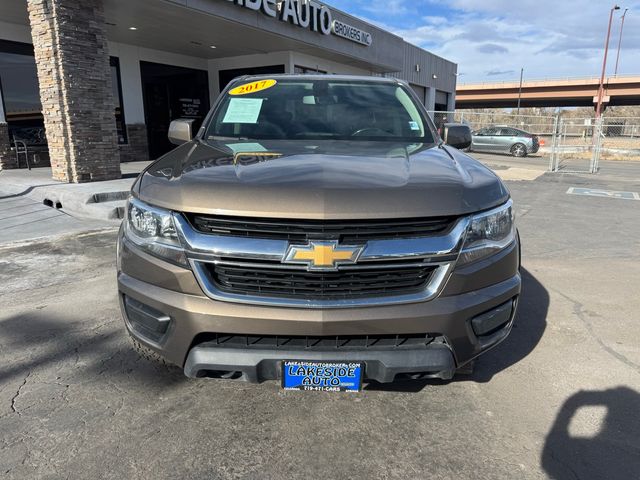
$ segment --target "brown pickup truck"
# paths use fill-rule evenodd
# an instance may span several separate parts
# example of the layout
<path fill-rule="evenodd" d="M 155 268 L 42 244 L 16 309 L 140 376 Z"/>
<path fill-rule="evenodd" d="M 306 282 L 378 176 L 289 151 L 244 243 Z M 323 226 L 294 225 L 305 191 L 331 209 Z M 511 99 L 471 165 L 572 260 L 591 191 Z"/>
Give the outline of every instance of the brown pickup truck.
<path fill-rule="evenodd" d="M 280 75 L 238 78 L 221 94 L 198 132 L 192 135 L 190 121 L 173 121 L 168 137 L 179 146 L 149 166 L 134 183 L 118 242 L 118 286 L 125 325 L 137 348 L 146 355 L 180 366 L 189 377 L 235 378 L 249 381 L 280 380 L 284 389 L 358 391 L 365 381 L 391 382 L 399 378 L 450 378 L 509 334 L 520 294 L 520 249 L 510 194 L 497 175 L 461 151 L 472 141 L 468 127 L 449 125 L 442 141 L 426 111 L 407 84 L 396 79 L 341 76 Z"/>

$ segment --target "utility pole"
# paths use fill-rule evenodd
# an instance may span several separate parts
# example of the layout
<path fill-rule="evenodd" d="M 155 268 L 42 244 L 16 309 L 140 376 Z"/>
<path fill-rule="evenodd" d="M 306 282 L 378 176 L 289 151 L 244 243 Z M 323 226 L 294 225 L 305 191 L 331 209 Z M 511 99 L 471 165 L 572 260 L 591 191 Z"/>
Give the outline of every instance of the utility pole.
<path fill-rule="evenodd" d="M 603 98 L 604 94 L 604 82 L 606 70 L 606 66 L 609 43 L 611 31 L 611 27 L 613 18 L 614 11 L 620 9 L 619 5 L 614 5 L 610 12 L 608 28 L 605 44 L 604 55 L 601 75 L 597 99 L 596 114 L 596 119 L 599 119 L 601 115 Z"/>
<path fill-rule="evenodd" d="M 625 19 L 626 15 L 628 11 L 628 8 L 626 8 L 621 18 L 621 23 L 619 39 L 615 69 L 614 76 L 617 76 L 618 70 L 619 61 L 623 31 Z"/>
<path fill-rule="evenodd" d="M 517 115 L 521 114 L 520 113 L 521 97 L 522 90 L 523 76 L 523 68 L 522 66 L 521 70 L 519 88 L 518 94 L 517 111 Z"/>

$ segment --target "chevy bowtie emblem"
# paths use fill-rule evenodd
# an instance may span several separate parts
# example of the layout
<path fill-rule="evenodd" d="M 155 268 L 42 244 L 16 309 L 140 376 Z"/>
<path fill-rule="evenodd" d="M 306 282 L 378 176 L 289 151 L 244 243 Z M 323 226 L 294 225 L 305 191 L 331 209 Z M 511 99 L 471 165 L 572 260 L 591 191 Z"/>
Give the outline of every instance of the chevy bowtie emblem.
<path fill-rule="evenodd" d="M 355 263 L 363 250 L 363 246 L 340 246 L 337 241 L 312 241 L 305 245 L 290 245 L 283 261 L 286 263 L 305 264 L 309 270 L 337 270 L 339 265 Z"/>

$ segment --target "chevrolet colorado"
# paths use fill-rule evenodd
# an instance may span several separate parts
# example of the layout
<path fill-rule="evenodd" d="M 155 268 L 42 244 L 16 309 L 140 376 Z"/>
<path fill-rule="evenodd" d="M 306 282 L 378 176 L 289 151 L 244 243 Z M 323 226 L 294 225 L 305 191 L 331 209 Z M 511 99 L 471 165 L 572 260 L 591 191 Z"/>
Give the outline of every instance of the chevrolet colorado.
<path fill-rule="evenodd" d="M 173 121 L 168 137 L 179 146 L 150 165 L 135 181 L 118 241 L 117 282 L 125 325 L 136 346 L 142 353 L 182 367 L 188 377 L 235 378 L 255 382 L 277 378 L 287 390 L 358 391 L 365 381 L 391 382 L 398 378 L 449 378 L 506 337 L 511 329 L 521 288 L 519 243 L 509 191 L 495 174 L 460 150 L 469 146 L 470 133 L 451 125 L 443 142 L 420 101 L 406 83 L 390 78 L 308 75 L 239 77 L 223 91 L 195 136 L 188 120 Z"/>

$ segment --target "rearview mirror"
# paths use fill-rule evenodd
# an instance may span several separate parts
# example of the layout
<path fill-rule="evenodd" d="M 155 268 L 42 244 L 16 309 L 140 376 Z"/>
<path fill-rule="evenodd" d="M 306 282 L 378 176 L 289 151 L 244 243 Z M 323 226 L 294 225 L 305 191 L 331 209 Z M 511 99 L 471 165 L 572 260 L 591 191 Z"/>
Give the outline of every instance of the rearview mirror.
<path fill-rule="evenodd" d="M 443 125 L 443 140 L 448 145 L 458 149 L 464 149 L 470 147 L 472 140 L 472 135 L 470 127 L 466 125 L 457 123 L 447 123 Z"/>
<path fill-rule="evenodd" d="M 180 145 L 187 142 L 191 141 L 193 138 L 192 124 L 193 126 L 194 119 L 179 119 L 171 121 L 168 134 L 168 138 L 171 143 L 176 145 Z"/>

